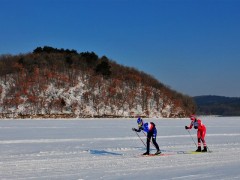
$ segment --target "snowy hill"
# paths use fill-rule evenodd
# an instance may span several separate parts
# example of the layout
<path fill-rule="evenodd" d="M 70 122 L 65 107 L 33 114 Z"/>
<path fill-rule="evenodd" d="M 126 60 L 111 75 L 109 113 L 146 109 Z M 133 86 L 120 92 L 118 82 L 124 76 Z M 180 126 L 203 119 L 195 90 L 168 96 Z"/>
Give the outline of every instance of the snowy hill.
<path fill-rule="evenodd" d="M 0 116 L 4 118 L 59 118 L 94 117 L 133 117 L 137 116 L 150 117 L 183 117 L 187 116 L 195 111 L 195 105 L 192 99 L 175 91 L 170 89 L 149 75 L 132 68 L 122 66 L 110 60 L 105 56 L 100 58 L 93 52 L 88 52 L 78 53 L 74 50 L 57 49 L 50 47 L 38 47 L 32 53 L 13 56 L 9 55 L 2 55 L 0 59 Z"/>

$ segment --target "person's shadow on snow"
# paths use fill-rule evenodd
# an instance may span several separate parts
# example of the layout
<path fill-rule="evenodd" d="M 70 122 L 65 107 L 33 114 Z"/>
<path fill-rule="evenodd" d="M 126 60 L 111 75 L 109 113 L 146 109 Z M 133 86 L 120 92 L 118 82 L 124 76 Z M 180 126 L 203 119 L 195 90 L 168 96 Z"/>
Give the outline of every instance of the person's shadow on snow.
<path fill-rule="evenodd" d="M 90 153 L 96 155 L 124 155 L 120 153 L 110 152 L 103 150 L 90 150 Z"/>

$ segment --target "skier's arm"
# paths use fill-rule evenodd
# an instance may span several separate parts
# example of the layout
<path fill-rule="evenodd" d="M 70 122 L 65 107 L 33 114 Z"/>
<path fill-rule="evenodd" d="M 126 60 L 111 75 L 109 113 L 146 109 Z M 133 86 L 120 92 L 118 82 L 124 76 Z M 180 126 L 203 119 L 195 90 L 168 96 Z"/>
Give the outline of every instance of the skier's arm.
<path fill-rule="evenodd" d="M 133 128 L 131 129 L 134 131 L 139 132 L 143 129 L 140 127 L 139 129 Z"/>
<path fill-rule="evenodd" d="M 193 123 L 191 123 L 189 127 L 187 126 L 185 126 L 185 129 L 192 129 Z"/>
<path fill-rule="evenodd" d="M 193 125 L 193 121 L 192 121 L 189 127 L 189 129 L 192 129 Z"/>

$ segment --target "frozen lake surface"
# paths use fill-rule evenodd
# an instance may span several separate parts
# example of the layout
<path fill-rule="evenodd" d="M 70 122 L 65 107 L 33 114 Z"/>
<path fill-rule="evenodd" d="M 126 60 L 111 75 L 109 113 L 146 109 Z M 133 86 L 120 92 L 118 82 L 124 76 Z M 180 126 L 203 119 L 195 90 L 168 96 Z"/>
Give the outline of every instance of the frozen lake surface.
<path fill-rule="evenodd" d="M 140 155 L 146 151 L 145 147 L 136 134 L 130 129 L 137 126 L 136 119 L 97 119 L 63 120 L 0 120 L 0 179 L 65 179 L 63 180 L 88 179 L 136 179 L 141 180 L 154 179 L 189 180 L 202 179 L 207 180 L 240 179 L 240 117 L 201 117 L 202 121 L 207 127 L 206 141 L 208 146 L 212 153 L 190 154 L 182 154 L 182 152 L 196 150 L 196 146 L 184 126 L 190 123 L 190 119 L 143 119 L 147 121 L 152 121 L 156 124 L 158 131 L 157 141 L 163 153 L 170 155 L 166 156 L 143 157 Z M 196 143 L 196 130 L 192 129 L 190 132 Z M 145 142 L 146 138 L 143 133 L 138 133 Z M 151 145 L 151 151 L 153 154 L 156 150 Z"/>

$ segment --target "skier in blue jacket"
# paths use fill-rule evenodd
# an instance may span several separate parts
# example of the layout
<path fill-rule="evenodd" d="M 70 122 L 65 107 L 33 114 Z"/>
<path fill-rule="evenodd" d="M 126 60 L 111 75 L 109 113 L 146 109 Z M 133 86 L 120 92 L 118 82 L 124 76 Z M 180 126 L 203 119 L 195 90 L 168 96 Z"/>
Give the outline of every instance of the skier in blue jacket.
<path fill-rule="evenodd" d="M 155 124 L 152 122 L 143 122 L 143 120 L 139 117 L 137 120 L 138 125 L 138 129 L 134 128 L 132 128 L 133 131 L 140 132 L 142 130 L 146 132 L 147 134 L 147 151 L 142 155 L 149 155 L 150 151 L 150 143 L 152 137 L 152 142 L 157 150 L 155 154 L 156 155 L 160 154 L 161 152 L 158 145 L 156 141 L 157 134 L 157 130 Z"/>

